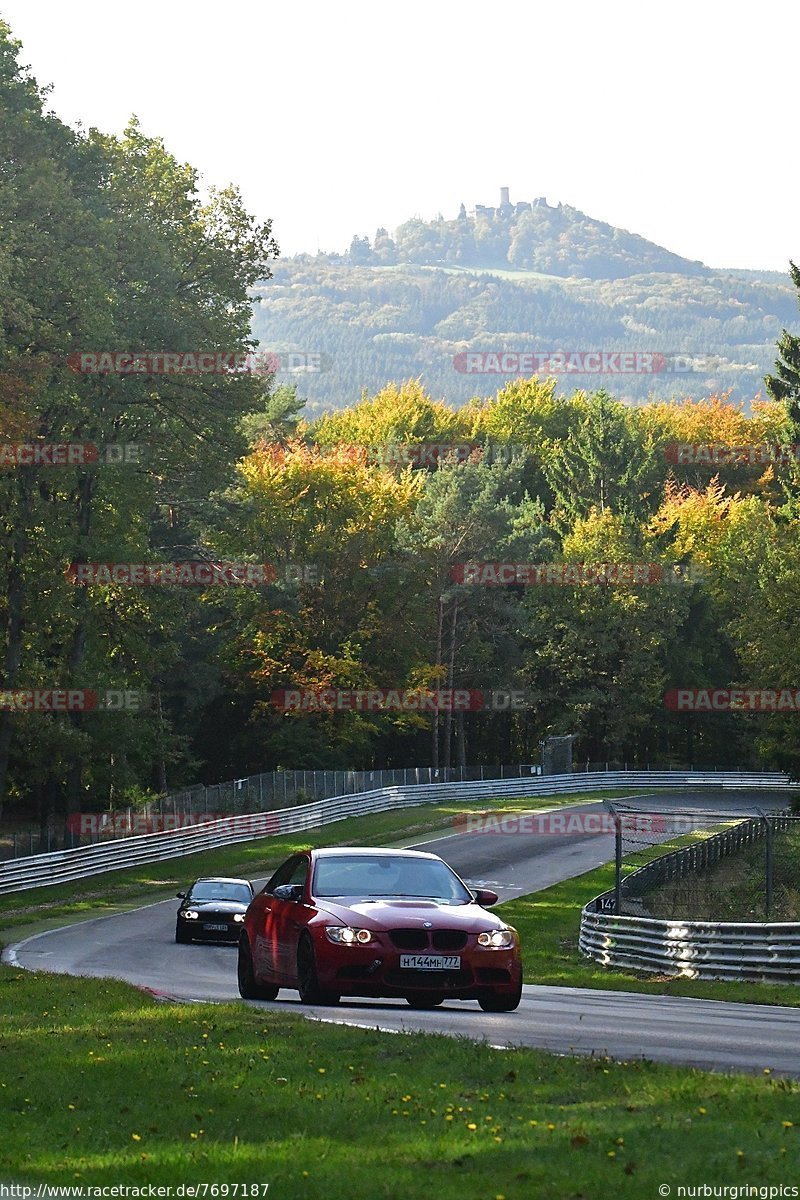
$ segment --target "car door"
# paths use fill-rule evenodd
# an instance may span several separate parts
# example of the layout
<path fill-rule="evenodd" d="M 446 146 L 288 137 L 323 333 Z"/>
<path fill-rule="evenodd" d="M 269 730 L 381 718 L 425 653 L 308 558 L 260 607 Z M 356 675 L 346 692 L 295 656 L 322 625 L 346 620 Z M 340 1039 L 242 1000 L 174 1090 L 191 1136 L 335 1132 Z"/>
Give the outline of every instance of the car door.
<path fill-rule="evenodd" d="M 297 939 L 299 935 L 297 924 L 298 914 L 304 910 L 302 904 L 281 899 L 274 894 L 276 889 L 285 885 L 304 885 L 308 875 L 309 862 L 306 855 L 294 855 L 278 869 L 269 881 L 259 899 L 262 916 L 254 948 L 255 972 L 260 979 L 294 980 Z"/>
<path fill-rule="evenodd" d="M 287 885 L 303 889 L 299 900 L 280 899 L 274 895 L 271 899 L 272 919 L 274 923 L 278 967 L 282 978 L 294 980 L 296 972 L 297 947 L 300 933 L 312 913 L 302 899 L 305 893 L 309 870 L 309 858 L 304 855 L 298 857 L 286 882 Z"/>

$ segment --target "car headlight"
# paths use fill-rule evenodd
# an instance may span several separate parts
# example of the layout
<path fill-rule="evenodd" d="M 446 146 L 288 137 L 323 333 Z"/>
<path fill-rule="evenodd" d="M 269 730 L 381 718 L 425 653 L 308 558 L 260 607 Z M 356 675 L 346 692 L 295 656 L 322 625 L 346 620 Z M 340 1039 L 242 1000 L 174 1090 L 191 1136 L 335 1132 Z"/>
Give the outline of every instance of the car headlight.
<path fill-rule="evenodd" d="M 370 931 L 366 929 L 359 929 L 351 927 L 335 927 L 325 926 L 325 932 L 328 940 L 336 944 L 343 945 L 363 945 L 369 943 L 372 939 L 372 935 Z"/>
<path fill-rule="evenodd" d="M 509 928 L 483 932 L 478 935 L 478 944 L 483 947 L 495 949 L 510 949 L 514 944 L 514 932 Z"/>
<path fill-rule="evenodd" d="M 245 914 L 241 913 L 235 913 L 233 917 L 234 922 L 238 922 L 239 923 L 243 922 L 245 918 Z"/>
<path fill-rule="evenodd" d="M 182 916 L 186 919 L 197 919 L 199 915 L 197 911 L 193 910 L 186 910 L 182 912 Z"/>

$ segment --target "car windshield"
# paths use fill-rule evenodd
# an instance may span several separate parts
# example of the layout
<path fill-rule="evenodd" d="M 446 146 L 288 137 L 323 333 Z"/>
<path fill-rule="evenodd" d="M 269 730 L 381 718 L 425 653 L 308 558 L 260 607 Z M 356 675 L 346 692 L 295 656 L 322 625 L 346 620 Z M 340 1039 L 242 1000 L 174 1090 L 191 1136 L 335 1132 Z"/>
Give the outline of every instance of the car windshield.
<path fill-rule="evenodd" d="M 219 900 L 239 902 L 245 904 L 249 904 L 251 897 L 250 888 L 244 883 L 204 881 L 194 885 L 190 894 L 192 900 L 197 901 Z"/>
<path fill-rule="evenodd" d="M 358 896 L 365 899 L 402 898 L 430 899 L 449 904 L 463 904 L 472 902 L 472 895 L 444 862 L 436 859 L 414 859 L 402 856 L 337 855 L 319 859 L 315 868 L 313 892 L 316 897 L 325 898 Z"/>

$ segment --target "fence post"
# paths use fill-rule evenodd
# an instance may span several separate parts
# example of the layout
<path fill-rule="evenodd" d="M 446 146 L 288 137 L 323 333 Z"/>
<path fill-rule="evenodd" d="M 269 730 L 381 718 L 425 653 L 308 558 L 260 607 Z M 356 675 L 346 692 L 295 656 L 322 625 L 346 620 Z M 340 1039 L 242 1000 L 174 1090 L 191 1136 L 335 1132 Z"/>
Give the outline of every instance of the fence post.
<path fill-rule="evenodd" d="M 774 861 L 773 830 L 770 824 L 768 815 L 759 806 L 754 809 L 759 815 L 759 819 L 763 823 L 765 832 L 765 878 L 764 895 L 765 917 L 769 919 L 771 912 L 773 896 L 773 879 Z"/>
<path fill-rule="evenodd" d="M 614 821 L 615 829 L 615 915 L 621 915 L 622 903 L 621 882 L 622 860 L 622 822 L 621 817 L 611 801 L 605 801 Z"/>
<path fill-rule="evenodd" d="M 773 839 L 773 830 L 768 817 L 765 817 L 766 825 L 766 868 L 765 891 L 765 915 L 766 919 L 770 919 L 773 899 L 774 850 Z"/>

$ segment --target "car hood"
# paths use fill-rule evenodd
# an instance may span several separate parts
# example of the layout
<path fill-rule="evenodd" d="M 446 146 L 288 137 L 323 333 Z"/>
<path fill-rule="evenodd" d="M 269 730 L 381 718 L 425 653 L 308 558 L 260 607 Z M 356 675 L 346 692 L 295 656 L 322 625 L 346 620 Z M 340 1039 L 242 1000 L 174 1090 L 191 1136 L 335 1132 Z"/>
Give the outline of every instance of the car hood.
<path fill-rule="evenodd" d="M 205 912 L 228 913 L 232 914 L 237 913 L 244 913 L 249 905 L 242 902 L 220 899 L 217 900 L 188 901 L 180 907 L 186 909 L 191 908 L 201 913 Z"/>
<path fill-rule="evenodd" d="M 477 932 L 504 927 L 504 922 L 478 905 L 470 904 L 457 906 L 422 900 L 372 900 L 348 897 L 335 900 L 319 899 L 315 901 L 319 911 L 346 925 L 359 925 L 373 930 L 391 928 L 425 928 L 426 921 L 435 929 L 448 929 Z"/>

